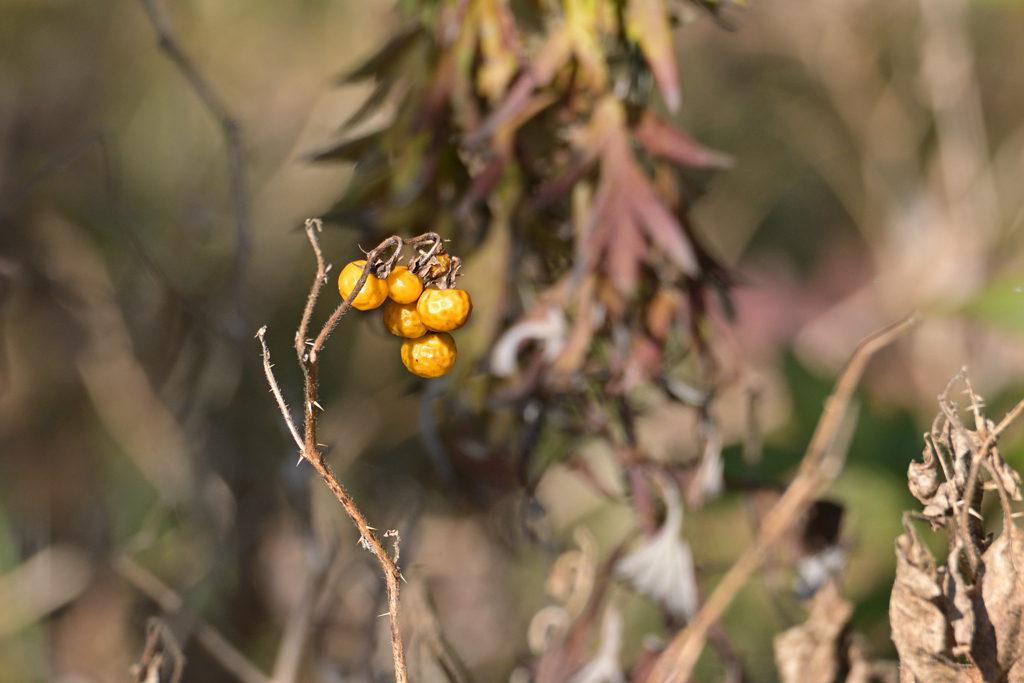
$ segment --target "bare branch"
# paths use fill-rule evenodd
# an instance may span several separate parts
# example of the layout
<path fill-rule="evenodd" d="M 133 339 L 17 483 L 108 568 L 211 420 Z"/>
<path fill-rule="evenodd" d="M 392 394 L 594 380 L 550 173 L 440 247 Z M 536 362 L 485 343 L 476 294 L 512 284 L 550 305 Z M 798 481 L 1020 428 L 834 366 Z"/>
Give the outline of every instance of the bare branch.
<path fill-rule="evenodd" d="M 290 413 L 277 382 L 273 374 L 269 356 L 269 351 L 265 341 L 266 326 L 263 326 L 258 332 L 256 336 L 260 341 L 262 348 L 263 365 L 266 377 L 279 408 L 284 418 L 288 428 L 298 448 L 303 451 L 304 447 L 303 442 L 291 417 Z"/>
<path fill-rule="evenodd" d="M 138 662 L 131 667 L 130 674 L 132 683 L 145 683 L 152 680 L 159 680 L 165 656 L 171 660 L 169 683 L 179 683 L 182 675 L 185 659 L 174 635 L 170 628 L 161 620 L 152 616 L 147 622 L 146 630 L 147 634 L 143 651 Z"/>
<path fill-rule="evenodd" d="M 217 122 L 225 139 L 236 236 L 229 281 L 236 294 L 251 251 L 251 222 L 249 214 L 249 192 L 245 172 L 240 127 L 192 61 L 179 44 L 171 21 L 156 0 L 139 0 L 157 35 L 160 47 L 177 68 L 200 100 Z"/>
<path fill-rule="evenodd" d="M 838 468 L 828 468 L 829 472 L 823 472 L 823 460 L 832 452 L 854 391 L 869 360 L 874 353 L 908 332 L 917 320 L 916 314 L 911 316 L 864 339 L 853 353 L 828 400 L 797 474 L 784 493 L 765 518 L 753 543 L 748 546 L 725 575 L 687 628 L 677 635 L 660 656 L 647 679 L 647 683 L 666 683 L 689 680 L 694 666 L 705 645 L 709 630 L 718 620 L 747 581 L 760 566 L 770 548 L 800 517 L 809 505 L 838 473 Z"/>
<path fill-rule="evenodd" d="M 305 229 L 317 260 L 317 269 L 316 278 L 309 294 L 295 340 L 296 353 L 302 363 L 306 352 L 305 348 L 310 320 L 321 289 L 327 281 L 327 276 L 330 266 L 325 264 L 317 234 L 322 231 L 322 221 L 318 219 L 308 219 L 305 224 Z"/>

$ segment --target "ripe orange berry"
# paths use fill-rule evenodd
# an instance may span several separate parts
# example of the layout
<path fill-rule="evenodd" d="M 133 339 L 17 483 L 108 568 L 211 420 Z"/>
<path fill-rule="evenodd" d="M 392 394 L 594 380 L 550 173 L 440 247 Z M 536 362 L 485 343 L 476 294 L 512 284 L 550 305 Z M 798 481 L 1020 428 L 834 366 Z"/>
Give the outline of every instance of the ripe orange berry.
<path fill-rule="evenodd" d="M 410 339 L 415 339 L 427 334 L 428 330 L 421 321 L 415 303 L 399 303 L 392 301 L 387 304 L 384 309 L 383 319 L 386 329 L 393 335 Z"/>
<path fill-rule="evenodd" d="M 368 275 L 364 285 L 352 302 L 352 306 L 360 310 L 370 310 L 376 308 L 382 304 L 388 296 L 388 287 L 386 283 L 373 275 Z M 359 260 L 346 265 L 339 276 L 338 285 L 342 297 L 347 298 L 355 286 L 362 274 L 362 269 L 365 264 L 365 260 Z"/>
<path fill-rule="evenodd" d="M 451 335 L 445 332 L 430 333 L 416 339 L 407 339 L 403 342 L 401 350 L 401 359 L 409 371 L 421 377 L 428 378 L 440 377 L 450 371 L 456 361 L 457 351 L 455 342 Z"/>
<path fill-rule="evenodd" d="M 472 311 L 472 304 L 469 294 L 465 290 L 449 289 L 440 290 L 432 289 L 423 292 L 417 303 L 417 310 L 421 320 L 428 329 L 439 332 L 446 332 L 461 328 L 468 320 Z"/>
<path fill-rule="evenodd" d="M 416 302 L 423 290 L 423 284 L 419 277 L 410 272 L 406 266 L 396 266 L 386 280 L 388 286 L 390 298 L 399 304 L 411 304 Z"/>

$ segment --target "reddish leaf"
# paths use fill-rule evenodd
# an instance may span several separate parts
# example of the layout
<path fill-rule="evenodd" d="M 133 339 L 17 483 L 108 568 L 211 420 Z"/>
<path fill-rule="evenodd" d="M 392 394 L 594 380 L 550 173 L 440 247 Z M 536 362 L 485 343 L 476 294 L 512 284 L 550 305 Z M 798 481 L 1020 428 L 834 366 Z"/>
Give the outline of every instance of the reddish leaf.
<path fill-rule="evenodd" d="M 705 148 L 691 138 L 667 124 L 649 112 L 645 112 L 639 123 L 633 130 L 634 138 L 651 154 L 686 168 L 703 169 L 719 169 L 732 167 L 732 156 Z"/>
<path fill-rule="evenodd" d="M 642 185 L 638 184 L 638 192 L 631 196 L 631 207 L 652 241 L 660 247 L 672 261 L 689 276 L 695 278 L 701 271 L 692 246 L 683 231 L 678 221 L 667 211 L 662 203 L 658 200 L 650 186 L 642 176 L 639 170 L 634 167 L 633 172 L 641 177 Z"/>
<path fill-rule="evenodd" d="M 601 174 L 597 193 L 592 206 L 590 222 L 594 227 L 585 239 L 581 253 L 590 264 L 594 258 L 603 257 L 605 270 L 620 292 L 628 294 L 636 285 L 643 262 L 648 261 L 651 246 L 657 247 L 688 276 L 696 278 L 701 270 L 694 248 L 683 228 L 659 199 L 646 175 L 638 167 L 632 153 L 622 105 L 612 97 L 607 97 L 598 104 L 588 125 L 584 128 L 573 132 L 570 137 L 586 158 L 599 157 Z"/>

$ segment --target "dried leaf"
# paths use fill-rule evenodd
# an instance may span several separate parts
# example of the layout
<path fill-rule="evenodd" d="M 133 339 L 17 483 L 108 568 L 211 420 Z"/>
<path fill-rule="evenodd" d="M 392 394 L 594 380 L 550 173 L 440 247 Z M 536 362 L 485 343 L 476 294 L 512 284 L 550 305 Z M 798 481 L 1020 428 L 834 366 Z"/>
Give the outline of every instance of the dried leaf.
<path fill-rule="evenodd" d="M 1004 530 L 982 557 L 985 569 L 981 579 L 981 590 L 985 613 L 979 615 L 979 632 L 984 635 L 988 632 L 995 643 L 990 643 L 986 640 L 976 643 L 972 653 L 980 665 L 984 655 L 981 649 L 994 646 L 998 667 L 997 673 L 1000 677 L 1012 671 L 1019 677 L 1024 674 L 1022 659 L 1024 655 L 1024 572 L 1024 533 L 1014 525 L 1012 520 L 1005 520 Z"/>
<path fill-rule="evenodd" d="M 680 535 L 683 521 L 683 510 L 679 492 L 673 483 L 665 481 L 663 485 L 664 496 L 667 508 L 666 520 L 658 533 L 639 548 L 621 560 L 615 567 L 615 574 L 631 583 L 639 592 L 650 597 L 674 614 L 692 619 L 697 610 L 698 598 L 692 555 L 688 545 Z"/>
<path fill-rule="evenodd" d="M 890 619 L 892 638 L 899 654 L 905 683 L 921 682 L 959 683 L 965 680 L 965 671 L 953 660 L 948 646 L 949 626 L 946 618 L 943 592 L 932 555 L 922 542 L 916 530 L 905 514 L 903 522 L 906 532 L 896 540 L 897 572 L 890 600 Z"/>
<path fill-rule="evenodd" d="M 830 581 L 816 593 L 809 606 L 809 615 L 807 621 L 780 634 L 774 640 L 775 659 L 782 683 L 833 683 L 844 666 L 842 637 L 853 611 L 853 605 L 842 596 L 835 581 Z"/>
<path fill-rule="evenodd" d="M 1010 466 L 1002 457 L 997 448 L 992 448 L 989 455 L 990 464 L 993 475 L 998 477 L 1003 487 L 1012 499 L 1018 501 L 1024 499 L 1022 495 L 1022 481 L 1019 473 Z"/>
<path fill-rule="evenodd" d="M 928 505 L 938 492 L 939 484 L 938 465 L 931 442 L 927 442 L 923 454 L 923 463 L 911 462 L 908 469 L 908 484 L 910 492 L 923 504 Z"/>
<path fill-rule="evenodd" d="M 974 587 L 966 584 L 960 569 L 962 550 L 959 542 L 949 554 L 944 575 L 945 582 L 944 589 L 947 620 L 952 628 L 955 645 L 952 654 L 957 657 L 970 653 L 975 633 Z"/>
<path fill-rule="evenodd" d="M 626 683 L 619 661 L 623 637 L 623 623 L 621 614 L 617 608 L 610 606 L 606 610 L 602 621 L 601 638 L 598 654 L 591 661 L 586 664 L 570 679 L 570 683 Z"/>

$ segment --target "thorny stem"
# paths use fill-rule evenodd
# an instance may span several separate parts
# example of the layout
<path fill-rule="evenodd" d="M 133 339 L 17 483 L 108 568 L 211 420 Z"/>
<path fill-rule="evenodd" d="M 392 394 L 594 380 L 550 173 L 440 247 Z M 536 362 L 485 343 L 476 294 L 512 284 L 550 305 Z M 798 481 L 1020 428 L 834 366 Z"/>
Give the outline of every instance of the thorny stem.
<path fill-rule="evenodd" d="M 711 627 L 716 623 L 746 582 L 762 563 L 769 549 L 800 517 L 806 508 L 838 472 L 839 467 L 822 467 L 833 449 L 851 398 L 868 361 L 874 353 L 908 332 L 918 319 L 915 314 L 902 321 L 873 334 L 863 340 L 855 350 L 828 400 L 796 476 L 779 500 L 766 516 L 754 541 L 744 551 L 725 575 L 687 628 L 677 635 L 660 656 L 647 679 L 647 683 L 673 683 L 689 680 L 694 666 L 704 647 Z"/>
<path fill-rule="evenodd" d="M 304 412 L 303 435 L 301 439 L 273 373 L 265 338 L 266 326 L 256 334 L 261 342 L 264 370 L 278 406 L 301 453 L 301 457 L 310 463 L 325 482 L 359 531 L 361 544 L 376 557 L 384 573 L 391 625 L 396 683 L 408 683 L 402 636 L 399 627 L 399 579 L 403 579 L 397 565 L 398 553 L 397 533 L 384 535 L 395 535 L 395 558 L 389 556 L 375 532 L 329 466 L 317 442 L 318 374 L 318 358 L 324 344 L 365 284 L 370 273 L 386 277 L 397 262 L 403 246 L 433 242 L 432 253 L 440 243 L 440 237 L 434 233 L 427 233 L 406 241 L 397 236 L 391 236 L 367 254 L 363 272 L 348 296 L 334 311 L 313 342 L 308 341 L 308 330 L 313 311 L 321 290 L 328 279 L 329 266 L 325 263 L 318 238 L 322 225 L 316 218 L 306 221 L 305 229 L 317 260 L 317 271 L 295 339 L 295 350 L 304 375 Z M 392 250 L 386 260 L 380 256 Z"/>

